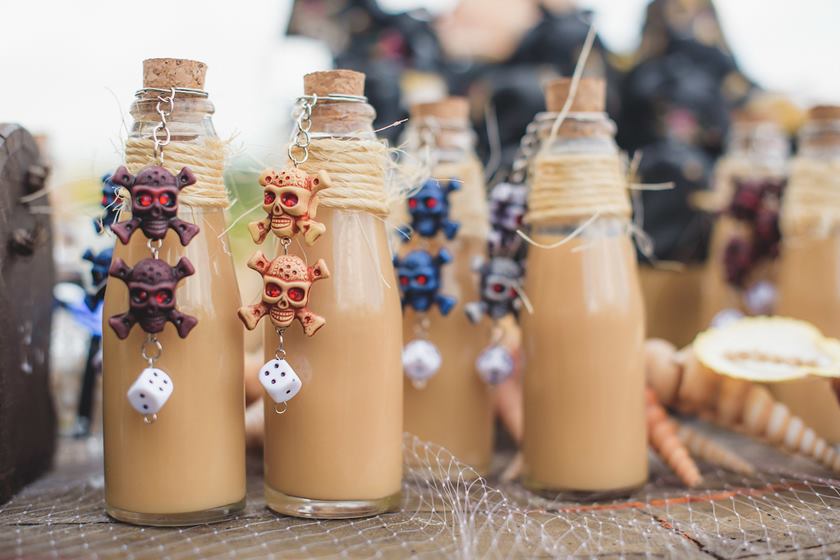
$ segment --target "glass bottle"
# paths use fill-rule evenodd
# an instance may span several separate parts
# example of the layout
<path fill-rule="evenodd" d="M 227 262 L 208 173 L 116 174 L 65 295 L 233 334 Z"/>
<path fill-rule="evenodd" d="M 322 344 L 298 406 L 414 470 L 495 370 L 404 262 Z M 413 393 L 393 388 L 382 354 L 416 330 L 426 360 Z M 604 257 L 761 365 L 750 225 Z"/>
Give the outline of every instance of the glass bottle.
<path fill-rule="evenodd" d="M 566 494 L 571 497 L 594 497 L 622 493 L 644 484 L 647 478 L 647 449 L 643 389 L 644 312 L 638 278 L 636 255 L 628 230 L 629 216 L 605 214 L 591 222 L 578 236 L 553 249 L 530 246 L 526 270 L 525 289 L 535 311 L 522 314 L 522 337 L 524 353 L 524 432 L 523 445 L 525 485 L 537 491 Z M 602 80 L 583 78 L 569 114 L 552 142 L 543 126 L 541 148 L 533 163 L 532 196 L 540 179 L 540 159 L 563 155 L 619 155 L 613 139 L 614 125 L 604 114 L 604 84 Z M 539 244 L 551 244 L 565 238 L 593 214 L 532 223 L 531 236 Z M 546 92 L 549 111 L 559 112 L 568 95 L 569 79 L 560 79 L 549 84 Z M 575 113 L 584 113 L 586 118 L 576 118 Z"/>
<path fill-rule="evenodd" d="M 702 305 L 700 329 L 707 328 L 718 313 L 726 309 L 734 309 L 749 315 L 768 314 L 773 309 L 777 264 L 776 258 L 762 258 L 752 266 L 744 286 L 737 287 L 727 280 L 727 273 L 734 274 L 736 270 L 727 270 L 725 259 L 727 248 L 735 238 L 750 242 L 755 234 L 751 221 L 736 218 L 730 208 L 738 183 L 748 182 L 759 188 L 770 187 L 761 196 L 762 204 L 778 212 L 778 198 L 787 173 L 789 142 L 782 128 L 773 121 L 752 114 L 740 113 L 734 115 L 726 152 L 716 165 L 713 198 L 714 209 L 723 211 L 714 226 L 701 294 Z"/>
<path fill-rule="evenodd" d="M 264 463 L 266 504 L 272 509 L 287 515 L 322 518 L 346 518 L 368 516 L 390 510 L 399 504 L 402 472 L 402 339 L 400 302 L 384 220 L 367 212 L 329 207 L 322 199 L 316 218 L 326 226 L 326 231 L 312 247 L 293 243 L 289 250 L 311 264 L 323 257 L 332 275 L 312 289 L 311 308 L 326 319 L 326 325 L 311 338 L 295 327 L 286 332 L 287 360 L 302 379 L 303 386 L 284 414 L 275 414 L 274 403 L 266 398 Z M 320 100 L 312 110 L 312 141 L 322 138 L 376 140 L 372 124 L 376 113 L 368 103 Z M 310 73 L 303 78 L 306 95 L 363 95 L 365 75 L 347 70 Z M 265 339 L 266 359 L 273 359 L 278 337 L 271 325 L 267 323 Z M 316 172 L 309 161 L 300 168 L 310 173 Z"/>
<path fill-rule="evenodd" d="M 457 304 L 446 317 L 434 310 L 421 316 L 409 306 L 404 309 L 403 334 L 405 341 L 415 338 L 419 322 L 425 318 L 428 340 L 436 346 L 442 357 L 441 368 L 421 387 L 405 381 L 405 430 L 421 439 L 444 447 L 461 461 L 482 473 L 488 472 L 492 456 L 494 431 L 492 389 L 476 373 L 475 364 L 479 353 L 490 344 L 491 322 L 486 316 L 477 324 L 471 323 L 464 312 L 464 304 L 479 300 L 478 275 L 472 268 L 475 258 L 486 258 L 488 215 L 483 169 L 474 151 L 474 135 L 468 121 L 469 104 L 465 98 L 451 97 L 438 102 L 419 104 L 411 108 L 412 127 L 424 146 L 416 146 L 415 157 L 422 158 L 427 148 L 432 161 L 432 177 L 445 181 L 456 179 L 461 181 L 459 190 L 450 194 L 450 217 L 459 222 L 460 228 L 453 240 L 445 240 L 442 235 L 432 240 L 415 237 L 397 250 L 402 254 L 420 248 L 435 253 L 443 246 L 454 256 L 452 264 L 443 267 L 442 293 L 457 298 Z"/>
<path fill-rule="evenodd" d="M 794 230 L 786 225 L 786 213 L 791 211 L 791 205 L 785 200 L 782 211 L 783 237 L 779 279 L 779 293 L 778 314 L 811 322 L 826 336 L 840 339 L 840 231 L 834 223 L 828 231 L 823 228 Z M 810 110 L 808 119 L 799 132 L 799 152 L 792 162 L 788 193 L 814 180 L 813 171 L 824 173 L 822 180 L 832 181 L 832 189 L 840 187 L 840 106 L 817 106 Z M 831 443 L 840 443 L 840 408 L 828 380 L 814 377 L 770 385 L 775 396 Z M 837 216 L 837 209 L 826 206 L 824 210 L 829 217 Z"/>
<path fill-rule="evenodd" d="M 243 333 L 235 312 L 241 303 L 227 236 L 218 237 L 226 228 L 224 208 L 180 204 L 178 217 L 200 226 L 200 233 L 184 248 L 173 231 L 169 231 L 160 250 L 160 258 L 172 266 L 184 255 L 192 262 L 196 272 L 179 283 L 176 293 L 177 309 L 198 319 L 198 325 L 182 340 L 170 323 L 159 336 L 163 352 L 156 365 L 170 376 L 175 390 L 151 425 L 131 407 L 125 393 L 147 364 L 140 352 L 146 334 L 136 325 L 125 340 L 118 339 L 106 319 L 127 309 L 128 299 L 126 284 L 110 278 L 104 305 L 103 354 L 103 378 L 105 481 L 106 509 L 112 517 L 132 523 L 152 525 L 186 525 L 221 520 L 245 507 L 245 466 L 243 356 Z M 167 123 L 171 133 L 170 151 L 180 143 L 200 145 L 218 138 L 211 119 L 215 109 L 210 99 L 177 94 Z M 144 87 L 203 89 L 205 65 L 200 62 L 153 58 L 144 62 Z M 136 100 L 129 109 L 134 120 L 128 139 L 148 140 L 161 119 L 155 109 L 158 94 L 149 92 Z M 137 231 L 126 246 L 117 241 L 113 258 L 121 258 L 130 266 L 150 256 L 143 233 Z M 169 172 L 179 173 L 181 167 L 174 156 L 163 161 Z M 148 162 L 157 164 L 151 151 Z"/>

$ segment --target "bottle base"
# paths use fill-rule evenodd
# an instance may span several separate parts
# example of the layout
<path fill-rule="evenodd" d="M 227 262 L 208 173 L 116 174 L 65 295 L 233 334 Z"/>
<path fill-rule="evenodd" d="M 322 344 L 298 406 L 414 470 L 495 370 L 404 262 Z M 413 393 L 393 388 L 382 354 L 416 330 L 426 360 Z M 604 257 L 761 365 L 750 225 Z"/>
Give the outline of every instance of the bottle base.
<path fill-rule="evenodd" d="M 612 489 L 598 490 L 581 490 L 551 487 L 523 476 L 522 482 L 523 486 L 530 491 L 544 498 L 552 499 L 557 501 L 580 502 L 597 502 L 610 501 L 627 498 L 642 487 L 647 483 L 646 479 L 634 485 Z"/>
<path fill-rule="evenodd" d="M 401 491 L 382 498 L 370 500 L 318 500 L 288 495 L 265 485 L 265 494 L 266 504 L 268 508 L 283 515 L 305 518 L 322 519 L 348 519 L 368 517 L 396 510 L 399 506 L 401 499 Z"/>
<path fill-rule="evenodd" d="M 244 497 L 236 503 L 198 511 L 179 513 L 168 513 L 164 514 L 135 512 L 121 509 L 106 504 L 106 513 L 115 520 L 131 524 L 145 526 L 168 527 L 189 526 L 220 522 L 229 519 L 243 510 L 246 504 L 246 498 Z"/>

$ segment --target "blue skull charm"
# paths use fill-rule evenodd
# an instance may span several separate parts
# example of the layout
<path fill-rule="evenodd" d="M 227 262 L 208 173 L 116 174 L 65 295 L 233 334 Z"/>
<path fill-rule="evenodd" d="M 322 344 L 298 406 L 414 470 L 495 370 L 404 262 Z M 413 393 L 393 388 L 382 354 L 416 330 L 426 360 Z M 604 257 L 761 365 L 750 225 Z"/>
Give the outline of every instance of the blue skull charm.
<path fill-rule="evenodd" d="M 81 258 L 91 263 L 90 277 L 91 283 L 86 292 L 84 303 L 90 311 L 94 311 L 100 302 L 104 300 L 105 291 L 112 259 L 113 255 L 113 248 L 109 247 L 95 254 L 91 249 L 87 249 Z"/>
<path fill-rule="evenodd" d="M 454 307 L 456 303 L 456 298 L 439 294 L 441 287 L 441 266 L 452 261 L 451 253 L 441 248 L 436 257 L 425 251 L 419 250 L 411 251 L 402 258 L 394 257 L 394 265 L 398 276 L 400 288 L 402 295 L 402 305 L 412 307 L 415 311 L 425 312 L 429 311 L 433 305 L 437 305 L 441 315 L 447 315 Z"/>
<path fill-rule="evenodd" d="M 100 235 L 110 228 L 117 218 L 119 213 L 119 205 L 116 204 L 117 198 L 117 193 L 120 187 L 111 180 L 111 173 L 106 173 L 101 178 L 102 187 L 100 204 L 103 210 L 102 214 L 93 221 L 95 230 Z"/>
<path fill-rule="evenodd" d="M 485 314 L 494 321 L 501 319 L 508 314 L 512 314 L 517 317 L 522 304 L 520 293 L 520 285 L 523 272 L 522 268 L 515 260 L 505 257 L 493 257 L 488 261 L 477 266 L 476 270 L 480 275 L 480 301 L 466 303 L 465 312 L 469 320 L 473 323 L 478 323 Z"/>
<path fill-rule="evenodd" d="M 450 179 L 445 184 L 435 179 L 430 178 L 423 183 L 419 190 L 408 199 L 409 211 L 411 219 L 411 226 L 414 232 L 423 237 L 432 238 L 442 231 L 447 239 L 452 240 L 458 232 L 460 224 L 449 219 L 450 208 L 449 195 L 460 188 L 460 181 L 456 179 Z"/>

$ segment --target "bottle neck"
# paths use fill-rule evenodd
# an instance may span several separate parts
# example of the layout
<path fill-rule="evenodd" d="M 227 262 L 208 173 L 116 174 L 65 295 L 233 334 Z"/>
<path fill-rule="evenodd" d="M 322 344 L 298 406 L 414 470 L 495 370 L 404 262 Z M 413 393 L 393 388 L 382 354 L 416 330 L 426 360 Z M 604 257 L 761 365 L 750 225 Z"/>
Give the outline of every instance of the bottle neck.
<path fill-rule="evenodd" d="M 457 163 L 475 157 L 475 149 L 476 137 L 468 122 L 464 121 L 441 122 L 436 120 L 420 119 L 411 123 L 406 131 L 405 138 L 406 149 L 410 152 L 421 154 L 428 150 L 433 162 L 438 163 Z"/>
<path fill-rule="evenodd" d="M 540 149 L 552 154 L 591 154 L 595 155 L 616 154 L 618 149 L 614 139 L 616 128 L 615 123 L 605 114 L 588 114 L 584 117 L 578 117 L 570 113 L 557 129 L 555 137 L 551 137 L 555 114 L 542 113 L 537 115 L 536 135 L 539 142 Z"/>
<path fill-rule="evenodd" d="M 377 114 L 372 106 L 366 103 L 351 102 L 318 101 L 312 111 L 312 125 L 310 131 L 313 138 L 323 137 L 371 140 L 377 139 L 372 125 Z"/>
<path fill-rule="evenodd" d="M 726 152 L 727 156 L 746 160 L 769 166 L 783 165 L 791 153 L 788 140 L 782 129 L 772 122 L 759 122 L 757 123 L 736 123 L 732 125 L 728 138 Z"/>
<path fill-rule="evenodd" d="M 167 127 L 170 131 L 170 142 L 193 142 L 204 139 L 218 137 L 212 121 L 212 116 L 215 111 L 213 103 L 208 98 L 192 97 L 184 97 L 178 98 L 176 94 L 171 113 L 166 117 Z M 161 116 L 156 110 L 158 102 L 156 97 L 136 99 L 129 110 L 134 121 L 128 137 L 132 139 L 145 139 L 152 138 L 154 129 L 161 123 Z M 162 108 L 167 108 L 165 103 Z"/>
<path fill-rule="evenodd" d="M 812 120 L 805 123 L 799 133 L 799 156 L 813 159 L 834 160 L 840 159 L 840 120 L 827 119 L 823 120 Z"/>

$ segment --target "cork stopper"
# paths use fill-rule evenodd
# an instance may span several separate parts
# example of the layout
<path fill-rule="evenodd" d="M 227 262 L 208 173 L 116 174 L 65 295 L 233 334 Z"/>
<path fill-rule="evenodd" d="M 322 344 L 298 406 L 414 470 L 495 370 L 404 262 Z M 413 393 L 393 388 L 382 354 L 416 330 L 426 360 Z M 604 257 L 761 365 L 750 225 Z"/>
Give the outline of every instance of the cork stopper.
<path fill-rule="evenodd" d="M 412 119 L 432 118 L 449 121 L 467 121 L 469 116 L 469 103 L 466 98 L 452 96 L 437 101 L 413 104 L 410 110 L 410 115 Z"/>
<path fill-rule="evenodd" d="M 304 91 L 306 95 L 310 95 L 315 94 L 321 96 L 333 94 L 351 95 L 360 96 L 364 95 L 365 74 L 359 72 L 343 69 L 314 72 L 304 76 Z"/>
<path fill-rule="evenodd" d="M 197 61 L 184 59 L 164 58 L 155 58 L 143 60 L 143 86 L 153 88 L 169 88 L 173 87 L 182 88 L 204 89 L 207 64 Z"/>
<path fill-rule="evenodd" d="M 576 112 L 603 112 L 605 108 L 606 85 L 603 79 L 583 77 L 579 82 L 576 94 L 569 111 Z M 549 82 L 545 88 L 546 104 L 548 112 L 560 112 L 568 97 L 571 84 L 571 78 L 557 78 Z"/>
<path fill-rule="evenodd" d="M 836 120 L 840 119 L 840 105 L 818 105 L 811 108 L 808 112 L 808 120 Z"/>

